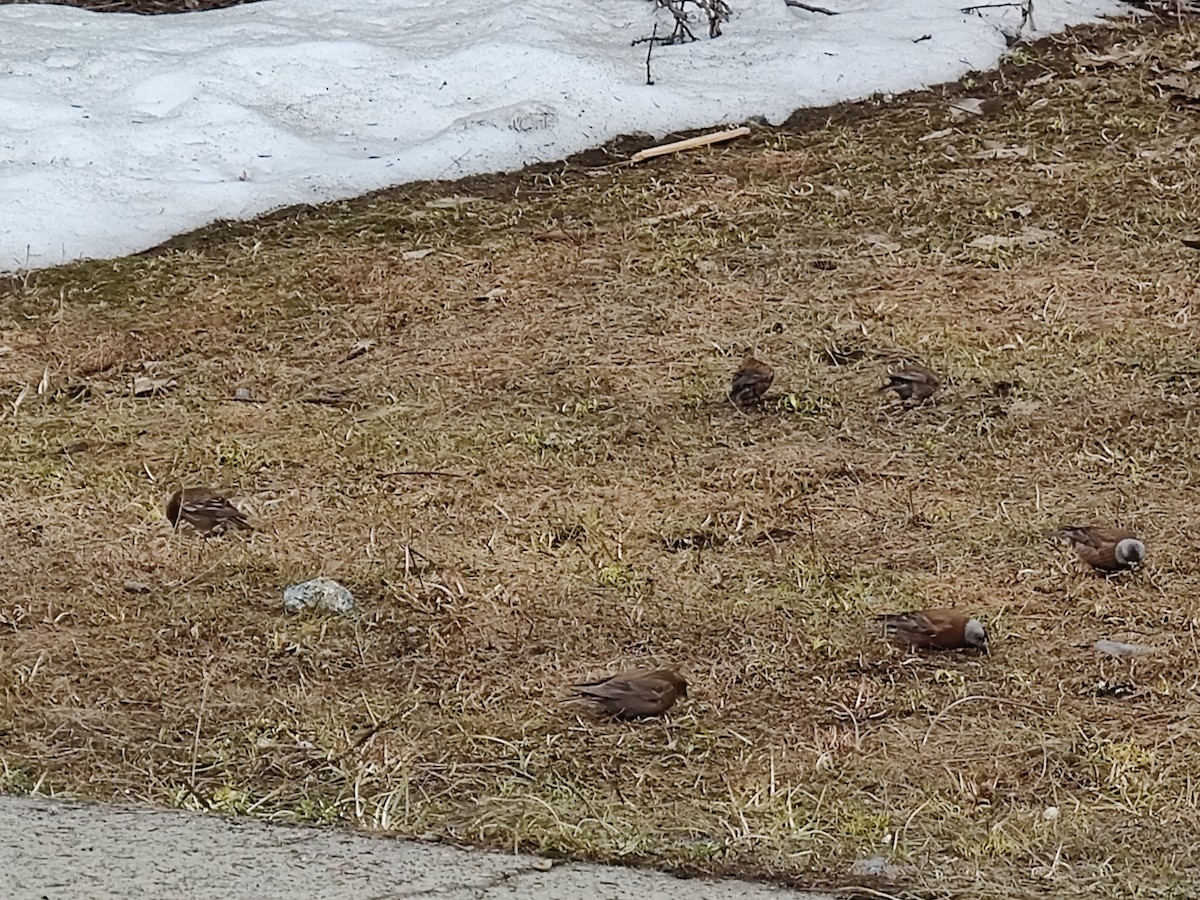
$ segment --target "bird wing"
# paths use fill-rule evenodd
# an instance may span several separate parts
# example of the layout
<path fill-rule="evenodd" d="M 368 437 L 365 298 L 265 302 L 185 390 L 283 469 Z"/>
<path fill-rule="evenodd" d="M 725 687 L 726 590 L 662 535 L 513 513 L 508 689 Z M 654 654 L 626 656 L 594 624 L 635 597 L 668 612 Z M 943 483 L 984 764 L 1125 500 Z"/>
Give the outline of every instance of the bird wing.
<path fill-rule="evenodd" d="M 913 368 L 907 368 L 891 373 L 890 377 L 898 383 L 906 383 L 916 385 L 922 384 L 929 385 L 936 385 L 940 382 L 933 373 L 925 369 Z"/>
<path fill-rule="evenodd" d="M 733 379 L 733 389 L 746 388 L 760 385 L 769 386 L 773 380 L 773 375 L 769 375 L 761 372 L 738 372 Z"/>
<path fill-rule="evenodd" d="M 584 696 L 608 700 L 624 705 L 640 705 L 661 702 L 668 692 L 674 688 L 664 680 L 648 676 L 623 677 L 618 675 L 595 682 L 576 685 L 576 689 Z"/>
<path fill-rule="evenodd" d="M 734 375 L 740 379 L 743 379 L 756 381 L 769 380 L 773 378 L 773 370 L 763 367 L 753 366 L 740 369 Z"/>
<path fill-rule="evenodd" d="M 229 520 L 238 524 L 247 524 L 244 514 L 226 498 L 218 494 L 213 493 L 187 497 L 183 505 L 188 515 L 218 520 Z"/>
<path fill-rule="evenodd" d="M 1099 549 L 1101 541 L 1094 526 L 1063 526 L 1055 532 L 1056 536 L 1062 537 L 1074 544 L 1080 544 L 1094 548 Z"/>
<path fill-rule="evenodd" d="M 774 372 L 770 366 L 756 360 L 751 360 L 742 364 L 735 372 L 733 377 L 736 381 L 759 382 L 773 380 Z"/>
<path fill-rule="evenodd" d="M 911 613 L 887 614 L 877 616 L 875 620 L 881 624 L 886 634 L 893 634 L 902 631 L 927 637 L 934 637 L 936 630 L 926 615 L 920 612 L 909 612 Z"/>
<path fill-rule="evenodd" d="M 188 507 L 191 512 L 215 518 L 241 518 L 242 514 L 231 502 L 222 498 L 209 498 L 197 503 L 189 503 Z"/>

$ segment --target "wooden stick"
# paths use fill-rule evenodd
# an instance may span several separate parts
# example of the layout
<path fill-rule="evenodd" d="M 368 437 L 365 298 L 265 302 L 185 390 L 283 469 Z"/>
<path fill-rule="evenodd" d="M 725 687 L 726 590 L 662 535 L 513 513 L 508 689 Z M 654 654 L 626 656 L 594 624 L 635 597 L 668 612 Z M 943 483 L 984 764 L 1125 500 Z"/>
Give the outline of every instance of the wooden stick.
<path fill-rule="evenodd" d="M 822 7 L 806 3 L 799 0 L 785 0 L 785 5 L 792 7 L 799 8 L 811 12 L 831 16 L 838 15 L 838 12 Z"/>
<path fill-rule="evenodd" d="M 639 162 L 652 158 L 725 141 L 744 136 L 750 133 L 750 127 L 742 126 L 724 131 L 711 133 L 667 144 L 651 147 L 635 153 L 631 158 L 631 162 Z"/>

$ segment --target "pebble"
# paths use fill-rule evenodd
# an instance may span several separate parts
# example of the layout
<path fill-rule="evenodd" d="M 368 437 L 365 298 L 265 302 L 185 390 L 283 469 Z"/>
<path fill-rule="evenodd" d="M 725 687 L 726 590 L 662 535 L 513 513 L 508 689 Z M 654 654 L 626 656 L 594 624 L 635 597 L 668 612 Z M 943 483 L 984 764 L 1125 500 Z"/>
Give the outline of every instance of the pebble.
<path fill-rule="evenodd" d="M 850 870 L 852 875 L 878 877 L 894 879 L 902 874 L 901 868 L 892 864 L 885 858 L 881 856 L 863 858 L 855 861 Z"/>
<path fill-rule="evenodd" d="M 284 609 L 289 612 L 298 612 L 305 609 L 316 609 L 322 611 L 337 613 L 346 613 L 354 609 L 354 599 L 352 593 L 345 587 L 335 580 L 323 576 L 287 587 L 284 592 Z"/>
<path fill-rule="evenodd" d="M 1154 652 L 1154 648 L 1148 646 L 1103 639 L 1095 642 L 1095 648 L 1098 652 L 1118 658 L 1128 658 L 1148 655 Z"/>

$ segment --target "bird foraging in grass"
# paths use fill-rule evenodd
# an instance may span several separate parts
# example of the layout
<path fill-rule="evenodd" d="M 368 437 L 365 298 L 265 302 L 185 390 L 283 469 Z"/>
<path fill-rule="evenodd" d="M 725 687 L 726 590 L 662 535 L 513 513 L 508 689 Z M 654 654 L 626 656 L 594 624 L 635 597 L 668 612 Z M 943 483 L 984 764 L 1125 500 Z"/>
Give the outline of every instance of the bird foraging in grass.
<path fill-rule="evenodd" d="M 183 523 L 187 523 L 199 533 L 207 536 L 217 531 L 224 531 L 230 528 L 253 530 L 244 514 L 227 498 L 215 490 L 205 487 L 193 487 L 177 490 L 168 497 L 165 506 L 166 517 L 176 529 Z"/>
<path fill-rule="evenodd" d="M 597 681 L 579 684 L 572 686 L 580 698 L 595 703 L 611 716 L 621 719 L 635 719 L 659 716 L 671 708 L 679 698 L 687 696 L 687 680 L 678 673 L 668 668 L 654 671 L 636 670 L 625 671 Z"/>
<path fill-rule="evenodd" d="M 879 388 L 879 392 L 893 391 L 906 404 L 920 404 L 929 399 L 942 386 L 938 376 L 925 366 L 915 363 L 910 363 L 888 374 L 888 382 Z"/>
<path fill-rule="evenodd" d="M 1146 557 L 1146 545 L 1130 531 L 1098 526 L 1063 526 L 1047 533 L 1049 537 L 1065 539 L 1069 542 L 1083 561 L 1095 569 L 1106 572 L 1117 572 L 1136 568 Z"/>
<path fill-rule="evenodd" d="M 939 608 L 894 614 L 886 614 L 875 617 L 876 629 L 880 635 L 891 642 L 917 650 L 936 650 L 977 649 L 988 653 L 988 636 L 981 622 L 953 609 Z"/>
<path fill-rule="evenodd" d="M 773 382 L 774 374 L 773 368 L 752 356 L 747 356 L 740 366 L 733 374 L 729 396 L 732 402 L 739 407 L 746 407 L 759 403 Z"/>

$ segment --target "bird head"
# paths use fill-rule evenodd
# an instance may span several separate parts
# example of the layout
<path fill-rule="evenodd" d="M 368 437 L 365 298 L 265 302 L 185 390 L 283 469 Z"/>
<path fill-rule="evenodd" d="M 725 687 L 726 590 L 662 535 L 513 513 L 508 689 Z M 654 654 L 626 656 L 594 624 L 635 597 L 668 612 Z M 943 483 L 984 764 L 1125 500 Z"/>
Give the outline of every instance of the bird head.
<path fill-rule="evenodd" d="M 985 628 L 979 620 L 975 619 L 970 619 L 967 623 L 964 630 L 964 641 L 967 646 L 978 649 L 985 653 L 989 653 L 988 637 Z"/>
<path fill-rule="evenodd" d="M 1115 548 L 1115 556 L 1118 562 L 1124 566 L 1133 567 L 1138 565 L 1145 559 L 1146 549 L 1143 542 L 1134 538 L 1127 538 L 1120 541 Z"/>
<path fill-rule="evenodd" d="M 177 490 L 167 496 L 164 501 L 165 511 L 168 521 L 172 524 L 173 528 L 178 529 L 181 519 L 181 510 L 182 492 Z"/>
<path fill-rule="evenodd" d="M 685 677 L 672 670 L 664 670 L 663 675 L 676 689 L 681 697 L 687 698 L 687 689 L 688 683 Z"/>

